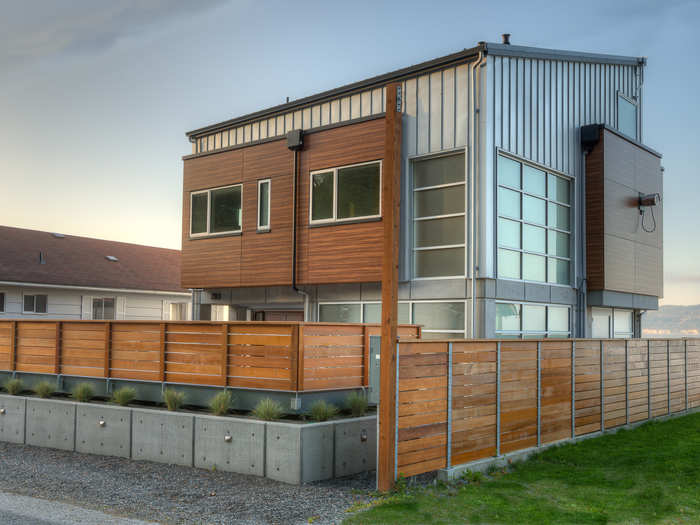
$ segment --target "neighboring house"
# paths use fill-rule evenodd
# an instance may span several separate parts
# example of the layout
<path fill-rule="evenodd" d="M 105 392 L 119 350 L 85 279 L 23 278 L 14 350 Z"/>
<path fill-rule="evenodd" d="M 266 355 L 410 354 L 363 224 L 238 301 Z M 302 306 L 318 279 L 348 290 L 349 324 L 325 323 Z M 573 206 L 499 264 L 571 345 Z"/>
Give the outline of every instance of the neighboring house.
<path fill-rule="evenodd" d="M 388 82 L 399 82 L 402 140 L 395 140 L 402 152 L 401 202 L 400 321 L 422 324 L 426 337 L 628 337 L 639 335 L 641 312 L 656 309 L 662 292 L 662 179 L 660 155 L 642 144 L 644 59 L 504 45 L 487 44 L 187 133 L 193 149 L 184 159 L 182 286 L 195 289 L 195 306 L 201 302 L 203 317 L 225 307 L 232 318 L 373 322 L 380 320 L 380 289 L 383 231 L 380 193 L 385 140 L 385 92 Z"/>
<path fill-rule="evenodd" d="M 180 251 L 24 229 L 0 226 L 0 318 L 63 319 L 118 319 L 141 320 L 165 319 L 180 320 L 191 319 L 191 293 L 180 287 Z"/>

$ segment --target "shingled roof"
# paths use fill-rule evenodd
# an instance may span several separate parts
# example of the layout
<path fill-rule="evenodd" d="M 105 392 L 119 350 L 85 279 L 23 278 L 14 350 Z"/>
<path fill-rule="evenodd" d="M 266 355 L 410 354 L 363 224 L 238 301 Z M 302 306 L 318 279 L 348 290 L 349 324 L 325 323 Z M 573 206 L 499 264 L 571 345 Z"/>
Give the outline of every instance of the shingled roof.
<path fill-rule="evenodd" d="M 186 292 L 180 285 L 180 251 L 168 249 L 32 230 L 0 226 L 0 282 L 31 283 L 53 285 L 157 291 Z"/>

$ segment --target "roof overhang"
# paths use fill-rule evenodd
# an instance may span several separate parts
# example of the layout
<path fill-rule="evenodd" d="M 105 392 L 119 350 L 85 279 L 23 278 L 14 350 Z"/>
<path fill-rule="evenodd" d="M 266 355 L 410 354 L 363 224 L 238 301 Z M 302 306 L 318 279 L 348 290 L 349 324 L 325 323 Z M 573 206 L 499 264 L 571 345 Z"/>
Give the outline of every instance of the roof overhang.
<path fill-rule="evenodd" d="M 63 289 L 93 291 L 116 293 L 131 293 L 157 295 L 176 295 L 186 297 L 192 296 L 190 292 L 178 291 L 156 290 L 150 290 L 119 288 L 95 287 L 73 285 L 65 285 L 41 283 L 30 282 L 0 281 L 1 286 L 31 287 L 38 288 Z"/>

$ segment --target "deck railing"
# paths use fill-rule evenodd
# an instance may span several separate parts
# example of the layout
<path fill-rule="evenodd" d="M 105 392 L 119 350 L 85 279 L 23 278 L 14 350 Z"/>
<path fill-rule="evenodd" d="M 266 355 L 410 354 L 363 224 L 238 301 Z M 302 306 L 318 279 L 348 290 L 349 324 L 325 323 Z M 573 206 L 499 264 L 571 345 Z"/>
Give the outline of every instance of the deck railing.
<path fill-rule="evenodd" d="M 0 320 L 0 371 L 5 371 L 135 380 L 290 391 L 327 390 L 368 386 L 369 352 L 369 336 L 380 334 L 380 325 L 283 322 L 226 322 L 34 320 Z M 420 337 L 420 328 L 413 325 L 400 326 L 399 335 L 410 338 Z"/>

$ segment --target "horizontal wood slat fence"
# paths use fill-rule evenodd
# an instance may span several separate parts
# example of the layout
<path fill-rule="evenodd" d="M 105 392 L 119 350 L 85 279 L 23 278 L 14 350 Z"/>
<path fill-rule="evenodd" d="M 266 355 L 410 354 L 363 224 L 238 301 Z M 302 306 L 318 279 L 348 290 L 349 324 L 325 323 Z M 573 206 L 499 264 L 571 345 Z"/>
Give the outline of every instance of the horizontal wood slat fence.
<path fill-rule="evenodd" d="M 700 340 L 586 340 L 500 341 L 456 341 L 448 342 L 418 341 L 399 342 L 395 463 L 395 475 L 409 476 L 602 431 L 623 425 L 681 412 L 700 406 Z"/>
<path fill-rule="evenodd" d="M 380 333 L 380 325 L 279 322 L 200 322 L 0 320 L 0 370 L 21 372 L 150 381 L 288 391 L 325 390 L 369 386 L 369 337 Z M 400 327 L 401 337 L 420 338 L 420 326 L 407 325 Z"/>

